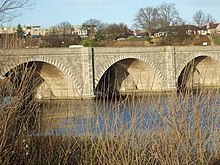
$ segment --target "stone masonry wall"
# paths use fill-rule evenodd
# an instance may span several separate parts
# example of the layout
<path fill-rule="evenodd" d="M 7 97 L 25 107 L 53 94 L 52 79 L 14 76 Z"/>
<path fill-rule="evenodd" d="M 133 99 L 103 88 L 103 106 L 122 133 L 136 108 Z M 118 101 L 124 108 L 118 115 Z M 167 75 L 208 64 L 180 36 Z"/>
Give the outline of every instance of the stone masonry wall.
<path fill-rule="evenodd" d="M 183 69 L 190 61 L 199 56 L 208 56 L 220 63 L 220 46 L 203 46 L 181 47 L 171 47 L 123 47 L 119 48 L 113 47 L 78 48 L 71 49 L 69 48 L 53 48 L 31 49 L 9 50 L 3 51 L 2 49 L 0 52 L 1 57 L 0 61 L 2 65 L 0 68 L 1 78 L 11 69 L 23 63 L 31 61 L 41 61 L 56 66 L 60 71 L 71 79 L 82 96 L 87 96 L 89 97 L 94 95 L 94 89 L 107 69 L 120 60 L 132 58 L 133 59 L 137 59 L 143 62 L 152 68 L 159 76 L 164 86 L 169 90 L 175 89 L 178 78 Z"/>

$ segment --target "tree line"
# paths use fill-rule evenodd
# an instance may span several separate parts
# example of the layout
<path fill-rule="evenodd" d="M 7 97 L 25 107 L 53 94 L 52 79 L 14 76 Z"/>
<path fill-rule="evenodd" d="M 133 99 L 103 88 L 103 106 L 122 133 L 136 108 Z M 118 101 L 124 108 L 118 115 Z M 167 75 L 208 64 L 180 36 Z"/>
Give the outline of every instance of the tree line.
<path fill-rule="evenodd" d="M 169 27 L 170 26 L 174 26 L 181 25 L 185 24 L 185 22 L 180 16 L 175 4 L 173 3 L 164 3 L 157 7 L 147 7 L 139 9 L 134 19 L 134 24 L 136 28 L 148 30 L 149 34 L 152 30 L 157 29 L 165 29 Z M 199 25 L 203 26 L 208 22 L 215 22 L 215 19 L 208 13 L 206 14 L 201 10 L 198 11 L 197 10 L 193 16 L 193 22 L 197 24 L 195 25 L 201 24 Z"/>
<path fill-rule="evenodd" d="M 105 23 L 100 20 L 96 19 L 91 19 L 84 21 L 82 27 L 87 30 L 87 34 L 88 38 L 86 40 L 78 35 L 74 33 L 74 29 L 68 21 L 61 22 L 49 28 L 51 29 L 49 34 L 43 37 L 43 45 L 51 47 L 65 47 L 72 44 L 77 44 L 81 43 L 88 46 L 95 43 L 103 41 L 110 41 L 117 40 L 120 38 L 126 38 L 133 35 L 132 32 L 125 23 Z M 140 30 L 144 30 L 146 33 L 146 37 L 150 38 L 152 33 L 158 30 L 163 30 L 168 28 L 171 26 L 177 26 L 186 24 L 184 20 L 180 16 L 175 4 L 176 3 L 163 3 L 157 7 L 151 6 L 140 8 L 135 15 L 133 19 L 133 25 L 134 29 Z M 0 13 L 2 13 L 0 18 L 0 22 L 8 21 L 12 18 L 18 15 L 15 11 L 19 8 L 27 8 L 31 6 L 30 0 L 3 0 L 0 6 Z M 208 13 L 205 13 L 201 10 L 195 12 L 195 13 L 192 17 L 193 22 L 197 25 L 204 26 L 208 22 L 213 22 L 217 21 Z M 17 32 L 18 38 L 21 39 L 24 35 L 19 24 Z M 32 43 L 36 41 L 31 40 Z"/>
<path fill-rule="evenodd" d="M 136 14 L 133 20 L 133 26 L 135 29 L 142 30 L 146 31 L 146 34 L 149 38 L 153 32 L 157 30 L 164 30 L 172 26 L 178 26 L 186 24 L 184 20 L 180 16 L 175 4 L 173 3 L 163 3 L 156 7 L 152 6 L 140 8 Z M 88 40 L 83 40 L 83 44 L 88 46 L 92 43 L 103 41 L 116 40 L 120 38 L 126 38 L 132 35 L 132 32 L 125 23 L 105 23 L 100 20 L 96 19 L 89 19 L 84 22 L 83 25 L 88 31 Z M 59 36 L 58 40 L 62 40 L 66 39 L 67 41 L 68 36 L 72 35 L 72 44 L 78 43 L 82 39 L 75 36 L 68 30 L 71 29 L 71 24 L 68 22 L 62 22 L 52 27 L 53 31 L 53 36 L 55 37 Z M 208 13 L 205 13 L 201 10 L 194 12 L 196 13 L 192 16 L 193 22 L 197 25 L 204 26 L 208 22 L 213 22 L 217 21 Z M 69 38 L 67 42 L 69 45 Z M 183 40 L 183 37 L 180 38 Z M 58 42 L 61 43 L 61 41 Z"/>
<path fill-rule="evenodd" d="M 130 30 L 126 24 L 122 23 L 115 23 L 107 24 L 109 23 L 104 23 L 97 19 L 89 19 L 83 23 L 81 28 L 86 30 L 87 32 L 87 36 L 85 40 L 85 38 L 81 38 L 79 35 L 75 33 L 75 29 L 74 28 L 69 22 L 65 21 L 55 25 L 50 28 L 51 29 L 49 35 L 44 36 L 44 40 L 50 44 L 47 46 L 67 46 L 73 44 L 77 44 L 81 43 L 87 45 L 85 46 L 89 46 L 91 43 L 99 42 L 105 40 L 116 40 L 119 38 L 126 38 L 132 34 L 131 30 Z"/>

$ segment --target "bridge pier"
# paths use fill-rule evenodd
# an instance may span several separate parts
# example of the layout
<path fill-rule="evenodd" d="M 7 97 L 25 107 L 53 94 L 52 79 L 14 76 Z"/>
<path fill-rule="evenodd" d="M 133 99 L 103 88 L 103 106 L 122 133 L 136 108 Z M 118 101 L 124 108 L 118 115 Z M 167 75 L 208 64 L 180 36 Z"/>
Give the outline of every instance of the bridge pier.
<path fill-rule="evenodd" d="M 166 46 L 168 47 L 165 47 L 165 62 L 166 66 L 165 71 L 166 78 L 165 82 L 166 81 L 165 85 L 166 85 L 167 90 L 171 91 L 176 90 L 176 62 L 175 47 L 170 46 Z"/>
<path fill-rule="evenodd" d="M 83 48 L 81 49 L 82 61 L 82 97 L 95 97 L 94 93 L 94 89 L 93 85 L 94 81 L 93 79 L 94 79 L 93 65 L 93 61 L 94 59 L 92 57 L 92 49 L 87 47 L 88 48 Z"/>

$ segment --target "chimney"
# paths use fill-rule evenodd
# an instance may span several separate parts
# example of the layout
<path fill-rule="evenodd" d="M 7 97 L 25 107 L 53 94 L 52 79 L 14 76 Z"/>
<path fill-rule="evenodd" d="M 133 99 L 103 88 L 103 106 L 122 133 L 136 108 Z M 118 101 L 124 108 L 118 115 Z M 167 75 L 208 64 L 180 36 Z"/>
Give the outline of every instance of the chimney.
<path fill-rule="evenodd" d="M 198 22 L 198 26 L 200 29 L 201 25 L 201 22 L 199 20 Z"/>
<path fill-rule="evenodd" d="M 210 24 L 207 20 L 206 25 L 206 29 L 209 29 L 210 28 Z"/>

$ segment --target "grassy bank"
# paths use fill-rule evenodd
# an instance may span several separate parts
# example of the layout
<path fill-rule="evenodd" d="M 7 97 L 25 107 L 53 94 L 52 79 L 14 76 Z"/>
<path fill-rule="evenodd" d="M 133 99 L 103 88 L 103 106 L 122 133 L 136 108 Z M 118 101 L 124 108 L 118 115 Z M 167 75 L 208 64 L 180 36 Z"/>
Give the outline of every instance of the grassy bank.
<path fill-rule="evenodd" d="M 170 35 L 172 36 L 164 37 L 157 37 L 153 39 L 149 40 L 146 38 L 131 38 L 120 40 L 104 40 L 100 41 L 88 40 L 87 39 L 83 40 L 82 41 L 80 44 L 86 47 L 136 47 L 155 46 L 194 46 L 201 46 L 205 42 L 209 45 L 211 45 L 211 42 L 208 36 L 198 35 L 194 35 L 174 36 Z M 215 44 L 219 45 L 218 44 L 218 36 L 215 36 L 214 39 L 216 42 Z"/>
<path fill-rule="evenodd" d="M 213 36 L 214 41 L 215 45 L 220 45 L 220 36 Z"/>

